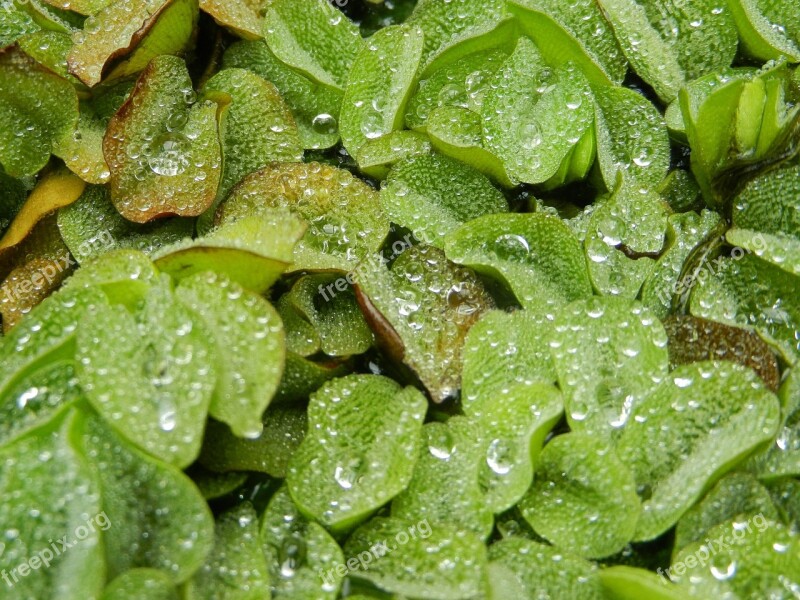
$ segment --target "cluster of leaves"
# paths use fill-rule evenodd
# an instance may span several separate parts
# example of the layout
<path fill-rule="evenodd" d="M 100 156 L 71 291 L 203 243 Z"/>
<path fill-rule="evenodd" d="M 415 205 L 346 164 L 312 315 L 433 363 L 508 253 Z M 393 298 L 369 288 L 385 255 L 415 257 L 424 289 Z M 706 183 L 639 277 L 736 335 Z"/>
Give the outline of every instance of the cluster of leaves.
<path fill-rule="evenodd" d="M 527 598 L 586 600 L 797 597 L 800 567 L 800 4 L 762 0 L 486 0 L 332 2 L 319 0 L 0 0 L 0 384 L 0 587 L 8 598 L 144 599 L 405 598 L 440 600 Z M 111 523 L 27 576 L 18 567 L 100 513 Z M 670 582 L 655 573 L 670 566 Z"/>

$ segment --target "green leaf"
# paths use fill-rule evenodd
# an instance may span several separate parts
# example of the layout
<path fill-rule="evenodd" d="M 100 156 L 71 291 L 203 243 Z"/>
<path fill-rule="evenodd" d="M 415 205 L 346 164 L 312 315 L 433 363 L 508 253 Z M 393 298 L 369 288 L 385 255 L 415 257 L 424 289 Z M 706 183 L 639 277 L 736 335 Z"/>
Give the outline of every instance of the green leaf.
<path fill-rule="evenodd" d="M 508 212 L 508 205 L 503 195 L 485 176 L 466 165 L 440 155 L 422 155 L 401 161 L 391 171 L 381 190 L 381 203 L 387 215 L 393 222 L 411 230 L 415 238 L 439 247 L 443 247 L 445 237 L 464 223 L 487 214 Z"/>
<path fill-rule="evenodd" d="M 614 297 L 593 298 L 573 302 L 557 314 L 553 336 L 550 346 L 560 386 L 563 393 L 568 422 L 573 430 L 610 438 L 631 424 L 630 416 L 649 396 L 658 383 L 667 376 L 668 367 L 667 338 L 663 326 L 650 312 L 638 302 Z"/>
<path fill-rule="evenodd" d="M 763 232 L 769 234 L 782 234 L 800 239 L 800 166 L 793 166 L 767 172 L 749 182 L 735 199 L 732 205 L 732 220 L 735 227 Z"/>
<path fill-rule="evenodd" d="M 493 514 L 483 500 L 483 494 L 479 484 L 479 468 L 484 459 L 481 454 L 480 431 L 476 424 L 463 417 L 453 417 L 445 423 L 432 422 L 422 428 L 422 439 L 412 478 L 407 488 L 392 501 L 391 516 L 412 523 L 427 521 L 434 528 L 444 524 L 456 529 L 471 532 L 484 540 L 488 537 L 493 527 Z"/>
<path fill-rule="evenodd" d="M 666 176 L 670 166 L 671 152 L 668 135 L 662 115 L 646 98 L 632 90 L 621 87 L 599 86 L 593 89 L 596 105 L 595 120 L 598 162 L 606 188 L 612 190 L 616 186 L 618 173 L 623 171 L 626 180 L 633 180 L 645 187 L 656 188 Z"/>
<path fill-rule="evenodd" d="M 468 333 L 464 348 L 464 363 L 461 402 L 464 413 L 478 422 L 482 434 L 480 477 L 486 503 L 496 514 L 516 504 L 530 486 L 533 476 L 533 463 L 550 431 L 563 415 L 563 403 L 560 392 L 550 384 L 556 377 L 549 350 L 549 340 L 552 327 L 545 318 L 523 311 L 511 313 L 492 311 L 483 316 Z"/>
<path fill-rule="evenodd" d="M 307 417 L 305 411 L 292 408 L 270 408 L 263 417 L 264 424 L 262 434 L 256 439 L 243 439 L 234 435 L 228 426 L 213 420 L 209 420 L 199 460 L 202 465 L 215 472 L 222 473 L 233 471 L 252 471 L 266 473 L 276 478 L 285 478 L 289 462 L 305 436 L 307 428 Z"/>
<path fill-rule="evenodd" d="M 373 344 L 373 335 L 357 304 L 354 290 L 348 285 L 344 290 L 340 289 L 342 283 L 347 283 L 346 278 L 339 277 L 334 274 L 318 274 L 301 277 L 293 286 L 287 297 L 290 305 L 286 307 L 311 327 L 310 333 L 304 326 L 303 331 L 319 341 L 318 348 L 308 354 L 320 350 L 329 356 L 347 356 L 365 353 Z"/>
<path fill-rule="evenodd" d="M 263 26 L 263 10 L 270 4 L 270 0 L 199 0 L 200 9 L 212 16 L 217 23 L 227 28 L 237 36 L 250 40 L 261 39 Z"/>
<path fill-rule="evenodd" d="M 780 411 L 778 400 L 772 392 L 766 390 L 752 371 L 735 364 L 711 361 L 677 367 L 655 391 L 633 407 L 631 416 L 616 445 L 619 458 L 633 470 L 644 509 L 634 538 L 641 541 L 654 539 L 672 527 L 685 512 L 702 496 L 703 492 L 755 450 L 771 440 L 779 425 Z"/>
<path fill-rule="evenodd" d="M 37 63 L 18 50 L 13 49 L 0 53 L 0 164 L 11 177 L 34 175 L 46 165 L 57 141 L 61 136 L 72 132 L 78 122 L 78 99 L 74 88 L 70 83 Z"/>
<path fill-rule="evenodd" d="M 487 566 L 485 545 L 474 534 L 444 525 L 433 526 L 424 521 L 416 524 L 399 519 L 378 517 L 373 519 L 352 534 L 345 545 L 345 554 L 349 561 L 356 557 L 363 562 L 356 562 L 357 568 L 349 573 L 352 578 L 368 581 L 387 593 L 434 600 L 458 600 L 487 597 Z M 388 549 L 380 543 L 388 544 Z"/>
<path fill-rule="evenodd" d="M 182 59 L 172 56 L 159 56 L 150 63 L 138 80 L 129 98 L 109 123 L 103 146 L 105 157 L 110 169 L 110 185 L 111 199 L 118 211 L 128 220 L 143 223 L 168 215 L 197 216 L 206 210 L 214 200 L 220 180 L 221 151 L 217 128 L 218 105 L 207 100 L 192 104 L 195 96 L 186 66 Z"/>
<path fill-rule="evenodd" d="M 0 448 L 31 431 L 54 421 L 68 408 L 84 398 L 75 376 L 75 364 L 69 360 L 63 360 L 45 365 L 20 379 L 17 384 L 10 388 L 0 402 Z"/>
<path fill-rule="evenodd" d="M 298 162 L 302 160 L 302 149 L 297 129 L 288 107 L 275 86 L 256 75 L 243 69 L 226 69 L 219 72 L 206 83 L 204 90 L 211 100 L 218 93 L 228 94 L 233 100 L 222 112 L 220 125 L 223 161 L 223 174 L 218 193 L 219 198 L 225 198 L 233 186 L 245 176 L 264 167 L 273 162 Z"/>
<path fill-rule="evenodd" d="M 607 598 L 611 600 L 639 600 L 644 597 L 653 600 L 687 600 L 684 590 L 668 583 L 663 576 L 659 577 L 655 573 L 640 568 L 618 565 L 600 570 L 598 574 Z"/>
<path fill-rule="evenodd" d="M 510 0 L 508 9 L 518 17 L 523 32 L 532 38 L 542 52 L 547 63 L 555 67 L 559 67 L 570 61 L 576 63 L 591 82 L 595 84 L 621 83 L 627 71 L 627 62 L 614 37 L 612 30 L 604 18 L 597 4 L 591 0 L 578 0 L 569 4 L 554 0 Z"/>
<path fill-rule="evenodd" d="M 333 269 L 348 271 L 379 249 L 388 233 L 389 225 L 380 208 L 378 193 L 363 182 L 355 178 L 347 171 L 319 163 L 299 164 L 284 163 L 272 165 L 245 178 L 234 190 L 230 197 L 219 206 L 215 222 L 221 224 L 250 215 L 266 212 L 273 212 L 277 209 L 293 213 L 308 225 L 305 235 L 294 249 L 294 261 L 290 272 Z"/>
<path fill-rule="evenodd" d="M 225 277 L 212 273 L 202 273 L 182 281 L 176 290 L 177 299 L 204 325 L 205 330 L 210 332 L 216 346 L 216 388 L 209 407 L 209 414 L 216 419 L 229 425 L 236 436 L 254 439 L 263 433 L 262 416 L 277 390 L 282 375 L 285 352 L 283 326 L 275 309 L 260 296 L 243 288 Z"/>
<path fill-rule="evenodd" d="M 591 288 L 583 252 L 576 237 L 557 217 L 541 214 L 488 215 L 465 224 L 448 236 L 445 245 L 447 256 L 455 262 L 469 266 L 504 283 L 526 309 L 550 314 L 565 303 L 591 295 Z"/>
<path fill-rule="evenodd" d="M 495 49 L 485 52 L 475 52 L 439 68 L 420 80 L 419 84 L 406 109 L 405 122 L 409 128 L 424 132 L 429 118 L 436 109 L 444 107 L 465 108 L 480 114 L 484 98 L 494 75 L 507 59 L 513 50 L 513 46 L 507 49 Z"/>
<path fill-rule="evenodd" d="M 415 156 L 429 154 L 432 148 L 428 137 L 413 131 L 405 130 L 400 130 L 365 142 L 359 149 L 356 155 L 356 159 L 360 170 L 366 175 L 381 180 L 385 178 L 391 168 L 398 162 Z"/>
<path fill-rule="evenodd" d="M 130 222 L 119 214 L 111 202 L 107 188 L 98 186 L 89 186 L 76 202 L 58 210 L 58 227 L 63 239 L 78 263 L 84 263 L 113 249 L 133 249 L 149 254 L 156 252 L 159 248 L 179 241 L 192 235 L 194 223 L 188 219 L 173 218 L 142 225 Z"/>
<path fill-rule="evenodd" d="M 726 231 L 726 241 L 741 251 L 751 252 L 761 259 L 793 275 L 800 276 L 800 238 L 781 234 L 770 234 L 743 229 L 734 229 Z"/>
<path fill-rule="evenodd" d="M 524 600 L 535 600 L 543 596 L 558 600 L 606 600 L 598 575 L 598 569 L 594 564 L 575 555 L 557 548 L 529 540 L 512 537 L 493 544 L 488 551 L 492 567 L 499 566 L 519 592 L 515 597 Z"/>
<path fill-rule="evenodd" d="M 650 20 L 646 8 L 634 0 L 599 0 L 598 4 L 612 28 L 622 51 L 636 73 L 652 86 L 663 102 L 670 102 L 676 98 L 686 79 L 676 51 Z"/>
<path fill-rule="evenodd" d="M 389 270 L 381 261 L 370 262 L 358 274 L 357 296 L 365 316 L 392 359 L 411 368 L 426 388 L 434 402 L 440 403 L 457 394 L 460 387 L 463 339 L 482 313 L 494 306 L 493 300 L 472 271 L 449 262 L 441 250 L 431 246 L 414 246 L 402 252 Z"/>
<path fill-rule="evenodd" d="M 423 64 L 428 65 L 448 50 L 478 36 L 499 35 L 495 28 L 506 14 L 506 8 L 503 0 L 489 0 L 477 3 L 467 0 L 455 0 L 451 2 L 440 2 L 436 0 L 420 0 L 407 20 L 407 24 L 421 28 L 425 38 L 424 55 Z"/>
<path fill-rule="evenodd" d="M 306 231 L 306 226 L 298 217 L 283 211 L 264 212 L 260 214 L 253 214 L 221 225 L 207 235 L 194 240 L 188 239 L 163 248 L 153 257 L 160 271 L 170 274 L 177 281 L 203 272 L 212 271 L 224 275 L 245 288 L 260 293 L 270 288 L 291 264 L 293 249 Z"/>
<path fill-rule="evenodd" d="M 274 84 L 291 110 L 295 120 L 303 147 L 307 149 L 324 149 L 335 145 L 339 141 L 338 120 L 343 92 L 320 85 L 296 72 L 277 58 L 264 41 L 241 41 L 233 44 L 225 52 L 222 63 L 223 68 L 245 68 Z"/>
<path fill-rule="evenodd" d="M 521 38 L 515 51 L 495 74 L 484 98 L 482 110 L 484 147 L 504 161 L 507 171 L 515 178 L 526 183 L 538 184 L 546 182 L 557 174 L 573 148 L 592 127 L 594 122 L 594 111 L 589 85 L 585 77 L 571 62 L 552 71 L 546 67 L 539 50 L 529 39 Z M 594 159 L 594 143 L 591 150 L 583 172 L 587 171 Z"/>
<path fill-rule="evenodd" d="M 685 591 L 701 598 L 767 598 L 771 595 L 789 597 L 797 587 L 797 574 L 800 570 L 800 543 L 795 532 L 762 516 L 746 521 L 732 520 L 718 526 L 709 533 L 709 540 L 724 539 L 725 545 L 718 553 L 713 552 L 712 543 L 693 543 L 678 554 L 670 571 L 671 578 Z M 679 564 L 686 568 L 678 568 Z"/>
<path fill-rule="evenodd" d="M 793 24 L 797 22 L 798 16 L 796 9 L 791 3 L 773 2 L 766 0 L 732 0 L 729 4 L 730 10 L 736 22 L 743 49 L 749 56 L 765 61 L 785 57 L 796 62 L 800 61 L 800 34 Z"/>
<path fill-rule="evenodd" d="M 364 143 L 403 128 L 406 106 L 413 92 L 423 48 L 423 35 L 419 29 L 406 26 L 392 26 L 380 30 L 370 38 L 356 57 L 348 76 L 340 117 L 340 127 L 343 145 L 354 158 Z"/>
<path fill-rule="evenodd" d="M 338 596 L 342 578 L 338 568 L 345 563 L 342 551 L 336 542 L 321 525 L 302 516 L 284 484 L 276 491 L 262 516 L 260 534 L 263 549 L 269 568 L 273 594 L 277 597 L 322 600 L 335 600 Z"/>
<path fill-rule="evenodd" d="M 751 368 L 758 374 L 769 389 L 777 392 L 780 384 L 780 372 L 777 358 L 767 343 L 762 340 L 756 332 L 686 315 L 674 315 L 663 321 L 669 340 L 668 346 L 671 366 L 709 360 L 727 360 Z"/>
<path fill-rule="evenodd" d="M 353 370 L 351 364 L 337 360 L 329 360 L 322 362 L 315 362 L 307 359 L 291 351 L 287 351 L 286 363 L 282 380 L 274 401 L 275 404 L 290 404 L 305 403 L 311 394 L 317 390 L 326 382 L 334 378 L 346 375 Z"/>
<path fill-rule="evenodd" d="M 483 129 L 481 115 L 468 109 L 443 107 L 433 111 L 427 123 L 427 132 L 435 149 L 444 154 L 468 164 L 497 182 L 506 189 L 514 187 L 519 183 L 513 181 L 504 164 L 495 154 L 483 147 Z"/>
<path fill-rule="evenodd" d="M 65 289 L 81 289 L 102 290 L 110 303 L 123 305 L 130 310 L 135 310 L 143 301 L 151 287 L 158 282 L 158 273 L 151 261 L 140 251 L 123 249 L 110 251 L 100 255 L 75 272 L 65 283 Z"/>
<path fill-rule="evenodd" d="M 426 409 L 425 398 L 414 388 L 405 388 L 385 377 L 373 375 L 353 375 L 327 383 L 312 396 L 309 406 L 309 432 L 290 462 L 287 483 L 293 499 L 302 513 L 318 521 L 335 533 L 343 533 L 362 522 L 406 487 L 410 480 L 420 442 L 420 432 Z"/>
<path fill-rule="evenodd" d="M 267 561 L 261 547 L 258 516 L 250 503 L 244 503 L 223 513 L 217 518 L 213 548 L 205 563 L 187 584 L 185 593 L 187 600 L 196 600 L 224 598 L 228 600 L 269 600 L 271 596 Z"/>
<path fill-rule="evenodd" d="M 189 43 L 198 18 L 198 0 L 124 0 L 120 2 L 111 2 L 96 14 L 87 18 L 82 31 L 76 34 L 74 46 L 68 55 L 69 70 L 88 86 L 93 87 L 103 79 L 128 76 L 140 72 L 157 56 L 181 53 Z"/>
<path fill-rule="evenodd" d="M 271 50 L 278 59 L 313 81 L 335 89 L 344 90 L 350 68 L 363 45 L 358 28 L 334 6 L 326 0 L 273 0 L 267 8 L 264 25 L 265 40 Z"/>
<path fill-rule="evenodd" d="M 40 28 L 28 12 L 23 7 L 18 4 L 17 0 L 4 0 L 0 5 L 0 49 L 4 49 L 16 42 L 25 35 L 37 32 Z"/>
<path fill-rule="evenodd" d="M 82 324 L 78 337 L 79 380 L 91 403 L 120 434 L 144 450 L 180 467 L 189 465 L 199 453 L 206 416 L 217 378 L 217 351 L 204 324 L 175 298 L 165 282 L 149 291 L 142 311 L 134 316 L 122 307 L 99 306 Z"/>
<path fill-rule="evenodd" d="M 103 508 L 111 524 L 104 536 L 108 577 L 112 578 L 130 569 L 141 568 L 162 569 L 176 585 L 186 580 L 202 565 L 213 544 L 213 518 L 205 501 L 190 479 L 176 468 L 139 451 L 119 437 L 96 416 L 87 414 L 77 420 L 74 433 L 86 458 L 93 463 L 93 469 L 99 481 Z"/>
<path fill-rule="evenodd" d="M 101 600 L 179 600 L 179 596 L 170 578 L 165 572 L 154 569 L 132 569 L 123 573 L 113 580 L 104 590 Z"/>
<path fill-rule="evenodd" d="M 0 398 L 5 399 L 20 383 L 40 369 L 63 360 L 71 360 L 75 354 L 75 334 L 78 324 L 86 314 L 107 303 L 106 297 L 99 290 L 93 289 L 89 290 L 71 289 L 53 295 L 44 301 L 5 336 L 0 339 L 0 364 L 4 365 L 0 379 Z"/>
<path fill-rule="evenodd" d="M 741 327 L 753 327 L 792 364 L 800 357 L 800 305 L 796 300 L 797 278 L 749 253 L 736 259 L 723 257 L 712 263 L 705 263 L 708 273 L 705 277 L 698 276 L 690 298 L 690 312 L 695 316 Z"/>
<path fill-rule="evenodd" d="M 684 293 L 681 276 L 688 260 L 700 245 L 709 240 L 719 229 L 723 221 L 718 213 L 704 209 L 700 214 L 695 212 L 677 213 L 669 216 L 666 240 L 666 249 L 656 263 L 655 267 L 642 286 L 642 302 L 657 316 L 662 319 L 670 313 L 674 297 Z"/>
<path fill-rule="evenodd" d="M 593 558 L 606 557 L 621 551 L 634 535 L 641 508 L 633 475 L 606 444 L 588 435 L 580 433 L 571 433 L 555 437 L 544 447 L 536 463 L 536 473 L 533 485 L 519 505 L 526 519 L 537 532 L 559 547 L 584 557 Z"/>
<path fill-rule="evenodd" d="M 213 500 L 225 497 L 240 489 L 248 479 L 249 473 L 243 473 L 232 472 L 224 473 L 214 473 L 195 463 L 186 472 L 190 477 L 206 500 Z"/>
<path fill-rule="evenodd" d="M 4 500 L 0 505 L 0 521 L 4 528 L 3 552 L 0 556 L 0 568 L 4 574 L 4 597 L 13 600 L 60 597 L 71 600 L 80 600 L 99 596 L 104 582 L 105 570 L 101 538 L 101 524 L 114 525 L 113 516 L 107 516 L 101 502 L 93 470 L 75 446 L 76 440 L 72 430 L 74 413 L 69 417 L 60 419 L 23 437 L 0 451 L 3 468 L 0 474 L 0 491 Z M 63 540 L 65 535 L 69 548 L 68 552 L 54 540 Z"/>
<path fill-rule="evenodd" d="M 732 473 L 722 478 L 708 493 L 704 498 L 682 516 L 676 527 L 674 548 L 676 553 L 694 543 L 703 540 L 713 528 L 731 519 L 745 520 L 757 514 L 774 521 L 779 521 L 781 517 L 767 489 L 752 475 L 744 473 Z"/>

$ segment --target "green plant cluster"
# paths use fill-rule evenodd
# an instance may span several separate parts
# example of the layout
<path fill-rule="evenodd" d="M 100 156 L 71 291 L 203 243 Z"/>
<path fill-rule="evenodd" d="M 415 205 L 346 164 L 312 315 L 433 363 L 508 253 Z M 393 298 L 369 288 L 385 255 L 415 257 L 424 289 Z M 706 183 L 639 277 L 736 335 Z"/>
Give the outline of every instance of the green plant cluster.
<path fill-rule="evenodd" d="M 0 0 L 0 597 L 15 600 L 319 600 L 387 598 L 418 600 L 717 600 L 792 599 L 800 589 L 800 3 L 773 0 Z"/>

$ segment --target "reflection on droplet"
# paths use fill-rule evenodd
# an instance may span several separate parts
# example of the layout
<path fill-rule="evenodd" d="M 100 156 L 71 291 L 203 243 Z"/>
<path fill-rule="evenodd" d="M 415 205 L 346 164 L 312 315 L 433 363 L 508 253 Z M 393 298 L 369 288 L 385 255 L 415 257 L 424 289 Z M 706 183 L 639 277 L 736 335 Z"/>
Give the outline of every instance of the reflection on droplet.
<path fill-rule="evenodd" d="M 181 174 L 189 167 L 188 148 L 188 142 L 184 136 L 177 134 L 167 134 L 156 141 L 153 146 L 153 153 L 148 159 L 148 165 L 154 173 L 164 176 L 176 176 Z"/>

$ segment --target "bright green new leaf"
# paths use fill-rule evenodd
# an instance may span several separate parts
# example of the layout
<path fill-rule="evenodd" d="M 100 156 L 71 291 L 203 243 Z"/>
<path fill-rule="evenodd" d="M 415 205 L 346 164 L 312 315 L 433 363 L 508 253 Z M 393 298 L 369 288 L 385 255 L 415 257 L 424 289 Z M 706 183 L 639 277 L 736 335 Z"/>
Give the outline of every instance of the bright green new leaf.
<path fill-rule="evenodd" d="M 65 289 L 81 288 L 95 290 L 102 290 L 110 303 L 123 305 L 130 310 L 135 310 L 142 302 L 150 289 L 158 280 L 158 273 L 153 264 L 146 255 L 136 250 L 124 249 L 108 251 L 89 261 L 65 282 Z"/>
<path fill-rule="evenodd" d="M 795 62 L 800 62 L 800 30 L 797 25 L 800 16 L 794 3 L 778 2 L 767 0 L 731 0 L 728 4 L 736 23 L 743 48 L 747 54 L 763 61 L 786 57 Z"/>
<path fill-rule="evenodd" d="M 78 336 L 79 381 L 91 403 L 123 437 L 151 454 L 180 467 L 188 466 L 199 453 L 206 416 L 217 379 L 217 349 L 213 344 L 211 334 L 200 320 L 174 297 L 167 283 L 163 282 L 149 291 L 142 311 L 134 316 L 122 307 L 100 306 L 83 321 Z"/>
<path fill-rule="evenodd" d="M 179 600 L 178 592 L 169 576 L 162 570 L 143 568 L 126 571 L 117 577 L 106 587 L 100 600 Z"/>
<path fill-rule="evenodd" d="M 608 600 L 640 600 L 644 598 L 651 600 L 691 600 L 692 596 L 687 598 L 684 590 L 679 588 L 665 580 L 663 575 L 659 576 L 652 572 L 641 568 L 621 565 L 601 569 L 598 574 L 599 578 Z"/>
<path fill-rule="evenodd" d="M 290 462 L 287 483 L 293 499 L 303 514 L 320 522 L 334 533 L 343 533 L 364 521 L 381 506 L 402 491 L 409 484 L 420 443 L 420 431 L 427 407 L 423 395 L 415 388 L 405 388 L 385 377 L 373 375 L 353 375 L 327 383 L 312 396 L 309 406 L 309 432 Z"/>
<path fill-rule="evenodd" d="M 429 154 L 432 148 L 429 138 L 422 134 L 407 130 L 399 130 L 365 142 L 359 149 L 356 155 L 356 159 L 360 170 L 366 175 L 381 180 L 385 178 L 391 168 L 398 162 L 415 156 Z"/>

